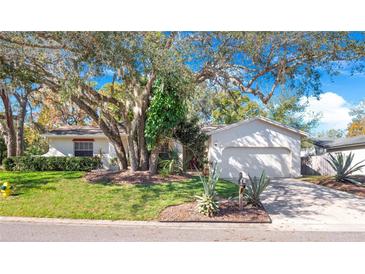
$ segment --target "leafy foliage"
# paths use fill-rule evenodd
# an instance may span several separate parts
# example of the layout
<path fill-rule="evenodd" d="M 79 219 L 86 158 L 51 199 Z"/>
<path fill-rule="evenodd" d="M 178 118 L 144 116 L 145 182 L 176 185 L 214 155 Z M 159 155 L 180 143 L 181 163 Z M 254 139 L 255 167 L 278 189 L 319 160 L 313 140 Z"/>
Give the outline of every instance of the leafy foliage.
<path fill-rule="evenodd" d="M 347 128 L 349 137 L 353 137 L 363 135 L 365 135 L 365 99 L 358 104 L 352 108 L 351 109 L 349 113 L 353 120 L 349 123 Z"/>
<path fill-rule="evenodd" d="M 355 179 L 351 178 L 351 174 L 361 170 L 365 165 L 361 165 L 365 160 L 359 162 L 353 165 L 352 164 L 354 158 L 354 154 L 352 152 L 347 155 L 343 153 L 336 153 L 335 156 L 331 154 L 329 154 L 329 159 L 326 159 L 326 160 L 336 172 L 335 179 L 339 182 L 348 182 L 356 184 L 360 184 Z"/>
<path fill-rule="evenodd" d="M 208 137 L 205 133 L 201 131 L 201 127 L 198 123 L 198 117 L 193 117 L 190 119 L 185 119 L 180 122 L 176 127 L 173 134 L 173 137 L 180 141 L 184 145 L 184 149 L 190 154 L 186 154 L 186 156 L 190 155 L 190 157 L 186 157 L 186 161 L 182 164 L 186 165 L 191 159 L 191 157 L 195 157 L 197 161 L 197 168 L 201 167 L 201 166 L 205 161 L 205 144 L 208 139 Z"/>
<path fill-rule="evenodd" d="M 310 132 L 313 128 L 318 127 L 319 115 L 313 114 L 310 119 L 307 117 L 306 112 L 307 104 L 301 101 L 299 97 L 297 96 L 286 97 L 282 95 L 278 97 L 276 101 L 271 101 L 268 105 L 267 117 L 273 120 L 292 127 L 306 132 Z"/>
<path fill-rule="evenodd" d="M 186 113 L 186 109 L 181 88 L 183 84 L 179 78 L 175 75 L 171 74 L 166 77 L 156 80 L 156 81 L 153 87 L 153 95 L 150 106 L 147 112 L 147 117 L 145 129 L 145 135 L 148 148 L 151 151 L 156 145 L 161 137 L 167 137 L 172 136 L 172 131 L 185 117 Z"/>
<path fill-rule="evenodd" d="M 198 75 L 198 79 L 210 79 L 224 90 L 239 90 L 242 95 L 252 95 L 259 99 L 265 105 L 271 100 L 272 96 L 282 91 L 287 90 L 298 96 L 311 94 L 319 95 L 321 91 L 321 76 L 325 73 L 335 76 L 343 67 L 345 63 L 349 65 L 345 68 L 352 71 L 363 71 L 364 50 L 365 46 L 364 34 L 360 34 L 360 39 L 351 37 L 351 33 L 345 32 L 212 32 L 205 33 L 195 33 L 195 39 L 192 48 L 194 55 L 200 61 L 203 67 Z"/>
<path fill-rule="evenodd" d="M 3 159 L 6 158 L 7 154 L 7 148 L 4 138 L 0 136 L 0 163 L 2 163 Z"/>
<path fill-rule="evenodd" d="M 319 138 L 323 138 L 336 139 L 345 137 L 345 130 L 341 129 L 328 129 L 330 130 L 320 132 L 317 136 Z"/>
<path fill-rule="evenodd" d="M 265 112 L 261 109 L 256 101 L 251 101 L 248 96 L 241 96 L 241 93 L 236 90 L 234 91 L 226 92 L 224 91 L 214 94 L 213 100 L 212 115 L 212 122 L 216 124 L 229 124 L 237 122 L 241 120 L 261 115 L 265 115 Z"/>
<path fill-rule="evenodd" d="M 208 178 L 201 176 L 200 175 L 200 179 L 203 185 L 204 191 L 202 195 L 200 196 L 196 196 L 198 200 L 197 208 L 198 212 L 210 217 L 211 217 L 218 213 L 219 209 L 219 203 L 217 200 L 216 185 L 219 179 L 219 175 L 217 171 L 217 164 L 216 161 L 213 165 L 212 169 L 210 171 Z"/>
<path fill-rule="evenodd" d="M 12 171 L 90 171 L 101 167 L 101 159 L 98 157 L 43 157 L 21 156 L 16 157 L 9 157 L 4 159 L 3 163 L 5 170 Z"/>
<path fill-rule="evenodd" d="M 5 170 L 10 171 L 14 170 L 16 166 L 16 164 L 13 157 L 9 157 L 4 159 L 3 159 L 2 163 Z"/>
<path fill-rule="evenodd" d="M 346 134 L 350 137 L 353 137 L 363 135 L 365 135 L 365 118 L 363 118 L 359 120 L 354 120 L 349 124 L 347 130 L 348 128 L 348 134 Z"/>
<path fill-rule="evenodd" d="M 49 147 L 47 140 L 43 137 L 41 136 L 40 132 L 36 127 L 32 126 L 26 126 L 24 130 L 25 140 L 25 155 L 29 156 L 32 155 L 40 155 L 44 154 L 48 151 Z"/>
<path fill-rule="evenodd" d="M 244 194 L 246 199 L 248 203 L 253 204 L 251 205 L 260 207 L 261 203 L 260 196 L 270 183 L 270 180 L 266 175 L 264 170 L 259 178 L 255 176 L 253 177 L 249 176 L 250 184 L 245 188 L 245 192 Z"/>

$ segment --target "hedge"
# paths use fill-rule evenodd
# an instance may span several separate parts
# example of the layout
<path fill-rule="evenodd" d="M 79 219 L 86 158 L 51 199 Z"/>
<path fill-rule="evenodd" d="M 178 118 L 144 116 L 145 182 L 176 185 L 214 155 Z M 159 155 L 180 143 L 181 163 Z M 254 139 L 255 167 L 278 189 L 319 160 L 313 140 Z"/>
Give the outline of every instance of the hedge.
<path fill-rule="evenodd" d="M 16 157 L 9 157 L 4 159 L 3 162 L 4 169 L 8 171 L 88 171 L 102 167 L 101 159 L 98 157 L 60 157 L 56 156 L 52 157 L 32 156 L 18 156 Z"/>

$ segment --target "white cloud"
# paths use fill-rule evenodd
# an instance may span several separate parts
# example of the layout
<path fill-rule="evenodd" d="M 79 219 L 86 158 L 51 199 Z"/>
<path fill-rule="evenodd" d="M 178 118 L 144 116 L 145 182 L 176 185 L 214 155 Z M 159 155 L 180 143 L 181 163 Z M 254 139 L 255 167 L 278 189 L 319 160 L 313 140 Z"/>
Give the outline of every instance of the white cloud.
<path fill-rule="evenodd" d="M 319 100 L 315 97 L 302 97 L 300 100 L 302 104 L 307 104 L 306 115 L 308 118 L 312 116 L 313 118 L 313 114 L 319 113 L 321 116 L 318 130 L 339 129 L 346 129 L 348 124 L 351 120 L 349 113 L 351 105 L 342 97 L 335 93 L 331 92 L 327 92 L 320 95 Z"/>

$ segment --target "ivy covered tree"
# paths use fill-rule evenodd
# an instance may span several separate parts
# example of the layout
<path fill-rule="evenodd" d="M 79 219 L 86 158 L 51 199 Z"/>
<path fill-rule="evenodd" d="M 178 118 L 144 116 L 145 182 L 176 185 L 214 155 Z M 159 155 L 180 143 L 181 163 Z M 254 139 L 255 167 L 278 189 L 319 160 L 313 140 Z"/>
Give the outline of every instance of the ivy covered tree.
<path fill-rule="evenodd" d="M 174 128 L 186 118 L 186 110 L 184 86 L 187 84 L 179 77 L 173 74 L 169 74 L 165 76 L 157 79 L 154 84 L 152 91 L 152 97 L 150 105 L 147 111 L 147 115 L 145 131 L 145 135 L 148 149 L 151 153 L 149 165 L 150 172 L 155 173 L 157 169 L 158 157 L 160 150 L 160 145 L 168 138 L 172 138 Z"/>

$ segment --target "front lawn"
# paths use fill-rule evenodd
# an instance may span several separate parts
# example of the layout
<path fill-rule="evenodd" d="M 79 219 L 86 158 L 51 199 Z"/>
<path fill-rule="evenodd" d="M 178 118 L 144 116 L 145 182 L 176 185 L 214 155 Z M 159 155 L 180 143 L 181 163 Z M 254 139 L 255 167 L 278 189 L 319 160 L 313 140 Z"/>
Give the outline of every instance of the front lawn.
<path fill-rule="evenodd" d="M 197 177 L 185 182 L 174 183 L 121 185 L 105 184 L 92 184 L 83 179 L 84 172 L 0 172 L 0 179 L 1 183 L 8 181 L 15 184 L 16 188 L 15 195 L 8 198 L 0 198 L 0 216 L 52 217 L 57 218 L 98 219 L 121 220 L 150 220 L 157 219 L 160 212 L 168 206 L 175 205 L 194 200 L 194 195 L 202 194 L 202 186 Z M 217 191 L 221 197 L 237 196 L 238 191 L 237 186 L 231 183 L 220 181 L 217 186 Z"/>
<path fill-rule="evenodd" d="M 365 197 L 365 176 L 361 176 L 357 175 L 355 176 L 351 176 L 353 177 L 357 180 L 363 184 L 364 185 L 357 185 L 347 182 L 336 182 L 333 176 L 305 176 L 300 178 L 300 180 L 306 181 L 312 183 L 323 186 L 350 193 L 353 194 L 363 197 Z"/>

